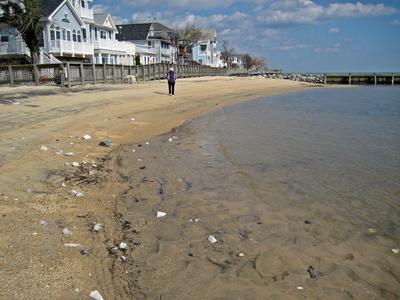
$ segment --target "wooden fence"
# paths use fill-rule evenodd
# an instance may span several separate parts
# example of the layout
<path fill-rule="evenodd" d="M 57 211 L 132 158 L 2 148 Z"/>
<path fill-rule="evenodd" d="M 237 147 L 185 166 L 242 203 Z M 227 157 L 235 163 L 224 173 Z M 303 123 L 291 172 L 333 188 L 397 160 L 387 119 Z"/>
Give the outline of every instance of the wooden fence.
<path fill-rule="evenodd" d="M 76 85 L 103 83 L 123 83 L 128 75 L 134 75 L 137 81 L 146 81 L 166 78 L 169 68 L 173 67 L 177 74 L 178 78 L 182 78 L 206 76 L 225 76 L 229 75 L 231 71 L 225 68 L 215 68 L 207 66 L 197 65 L 173 65 L 164 63 L 138 66 L 95 64 L 64 63 L 60 64 L 21 65 L 0 66 L 0 86 L 3 85 L 17 86 L 22 85 L 56 85 L 68 87 Z"/>

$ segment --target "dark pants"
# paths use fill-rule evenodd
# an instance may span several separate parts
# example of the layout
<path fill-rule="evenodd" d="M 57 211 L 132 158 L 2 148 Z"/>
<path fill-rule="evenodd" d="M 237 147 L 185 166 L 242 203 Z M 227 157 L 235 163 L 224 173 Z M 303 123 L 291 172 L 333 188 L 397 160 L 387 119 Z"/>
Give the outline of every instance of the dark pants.
<path fill-rule="evenodd" d="M 170 94 L 174 95 L 175 86 L 175 82 L 168 82 L 169 91 L 169 95 Z"/>

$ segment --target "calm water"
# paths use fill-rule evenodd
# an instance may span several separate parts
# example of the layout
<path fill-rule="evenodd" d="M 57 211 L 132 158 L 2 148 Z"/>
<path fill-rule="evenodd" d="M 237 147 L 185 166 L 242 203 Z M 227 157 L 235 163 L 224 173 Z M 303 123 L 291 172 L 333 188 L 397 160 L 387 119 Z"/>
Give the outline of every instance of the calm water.
<path fill-rule="evenodd" d="M 133 220 L 147 220 L 143 243 L 135 255 L 140 273 L 138 286 L 146 299 L 186 299 L 188 294 L 193 299 L 392 299 L 400 298 L 400 273 L 399 256 L 391 251 L 400 246 L 400 89 L 389 87 L 365 87 L 346 89 L 318 89 L 267 98 L 225 108 L 189 123 L 174 132 L 180 139 L 168 143 L 169 134 L 150 141 L 150 146 L 138 148 L 134 154 L 129 147 L 123 159 L 127 178 L 132 178 L 136 185 L 127 195 Z M 154 215 L 157 210 L 168 212 L 167 217 L 154 221 Z M 316 271 L 317 277 L 311 279 L 307 270 L 311 265 Z M 139 171 L 138 156 L 146 163 L 146 170 Z M 206 240 L 211 234 L 219 241 L 213 245 Z M 164 187 L 160 198 L 160 186 Z"/>
<path fill-rule="evenodd" d="M 391 236 L 399 238 L 400 210 L 400 89 L 389 87 L 361 87 L 363 88 L 314 90 L 263 99 L 257 101 L 234 106 L 214 114 L 209 117 L 207 135 L 202 136 L 204 144 L 213 145 L 226 161 L 220 159 L 220 164 L 229 163 L 247 176 L 256 194 L 273 196 L 274 200 L 270 204 L 272 209 L 279 210 L 281 201 L 290 201 L 292 206 L 318 210 L 322 206 L 331 206 L 344 217 L 351 218 L 353 222 L 380 229 Z"/>

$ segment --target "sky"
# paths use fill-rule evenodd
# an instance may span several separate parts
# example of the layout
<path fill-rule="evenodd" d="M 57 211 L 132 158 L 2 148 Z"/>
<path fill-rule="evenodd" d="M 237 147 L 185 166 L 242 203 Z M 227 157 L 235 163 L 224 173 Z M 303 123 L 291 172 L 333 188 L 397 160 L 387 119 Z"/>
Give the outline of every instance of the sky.
<path fill-rule="evenodd" d="M 99 12 L 109 11 L 117 23 L 141 23 L 155 20 L 171 28 L 181 27 L 188 23 L 193 23 L 204 29 L 217 29 L 217 38 L 220 48 L 224 39 L 234 48 L 236 53 L 266 57 L 268 67 L 280 69 L 287 72 L 400 72 L 400 0 L 362 0 L 358 1 L 340 0 L 329 1 L 325 0 L 128 0 L 93 0 L 95 10 Z"/>

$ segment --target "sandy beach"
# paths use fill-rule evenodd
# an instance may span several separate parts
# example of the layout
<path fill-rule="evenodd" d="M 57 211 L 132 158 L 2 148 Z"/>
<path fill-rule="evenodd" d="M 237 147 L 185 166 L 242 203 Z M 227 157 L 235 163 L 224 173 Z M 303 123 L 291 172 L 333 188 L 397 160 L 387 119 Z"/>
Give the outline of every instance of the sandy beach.
<path fill-rule="evenodd" d="M 297 91 L 313 87 L 307 84 L 281 80 L 268 80 L 261 78 L 237 78 L 208 77 L 180 80 L 177 86 L 177 97 L 168 97 L 165 82 L 157 81 L 132 86 L 124 85 L 104 85 L 77 87 L 70 90 L 49 87 L 37 88 L 1 88 L 0 93 L 0 121 L 2 129 L 0 135 L 0 236 L 0 299 L 87 299 L 90 291 L 99 290 L 105 299 L 130 299 L 143 297 L 139 282 L 143 285 L 141 254 L 147 246 L 149 218 L 132 219 L 128 211 L 129 202 L 123 194 L 132 193 L 133 183 L 121 170 L 123 154 L 139 143 L 146 147 L 145 141 L 168 132 L 190 120 L 230 104 L 254 99 L 261 96 Z M 102 139 L 112 140 L 112 147 L 98 146 Z M 142 191 L 129 196 L 139 202 Z M 71 190 L 83 193 L 82 197 L 71 196 Z M 95 224 L 102 224 L 99 231 L 93 230 Z M 157 279 L 147 278 L 151 284 L 157 284 Z M 91 139 L 83 139 L 84 135 L 90 135 Z M 154 211 L 149 217 L 155 220 Z M 146 193 L 153 193 L 153 187 Z"/>

